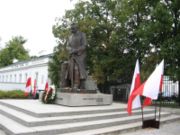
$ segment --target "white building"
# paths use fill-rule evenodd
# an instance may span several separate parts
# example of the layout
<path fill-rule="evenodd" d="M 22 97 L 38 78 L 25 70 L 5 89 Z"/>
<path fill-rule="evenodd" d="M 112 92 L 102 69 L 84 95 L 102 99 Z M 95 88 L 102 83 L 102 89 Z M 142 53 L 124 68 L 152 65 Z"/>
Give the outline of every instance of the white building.
<path fill-rule="evenodd" d="M 180 82 L 171 80 L 169 76 L 164 76 L 163 79 L 163 87 L 162 88 L 163 96 L 166 97 L 178 96 L 179 92 L 179 83 Z"/>
<path fill-rule="evenodd" d="M 49 54 L 50 55 L 46 55 L 31 59 L 31 60 L 21 62 L 17 62 L 13 64 L 3 68 L 0 68 L 0 90 L 25 90 L 25 87 L 28 76 L 32 78 L 32 83 L 34 83 L 34 79 L 36 79 L 37 83 L 37 89 L 39 89 L 43 90 L 45 86 L 45 84 L 48 79 L 48 62 L 50 58 L 51 55 Z"/>

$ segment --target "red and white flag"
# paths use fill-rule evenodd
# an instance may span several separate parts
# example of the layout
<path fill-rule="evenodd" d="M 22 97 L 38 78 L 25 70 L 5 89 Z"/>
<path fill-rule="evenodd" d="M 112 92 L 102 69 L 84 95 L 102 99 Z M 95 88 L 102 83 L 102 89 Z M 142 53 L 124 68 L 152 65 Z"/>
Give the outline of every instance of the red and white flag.
<path fill-rule="evenodd" d="M 27 79 L 25 91 L 25 96 L 28 96 L 31 91 L 31 77 L 30 77 Z"/>
<path fill-rule="evenodd" d="M 33 93 L 32 92 L 33 97 L 35 97 L 37 92 L 37 82 L 35 78 L 34 82 Z"/>
<path fill-rule="evenodd" d="M 138 108 L 141 107 L 140 96 L 133 95 L 133 94 L 137 88 L 141 85 L 140 76 L 140 69 L 139 62 L 137 59 L 136 64 L 133 77 L 131 87 L 128 101 L 127 110 L 128 114 L 131 115 L 132 113 L 132 109 Z"/>
<path fill-rule="evenodd" d="M 162 88 L 162 82 L 164 70 L 164 60 L 161 61 L 161 62 L 156 68 L 146 81 L 138 88 L 136 90 L 133 94 L 134 96 L 141 95 L 147 97 L 144 102 L 144 106 L 150 105 L 152 99 L 157 100 L 159 92 Z"/>
<path fill-rule="evenodd" d="M 48 80 L 45 85 L 45 91 L 46 93 L 49 89 L 49 87 Z"/>

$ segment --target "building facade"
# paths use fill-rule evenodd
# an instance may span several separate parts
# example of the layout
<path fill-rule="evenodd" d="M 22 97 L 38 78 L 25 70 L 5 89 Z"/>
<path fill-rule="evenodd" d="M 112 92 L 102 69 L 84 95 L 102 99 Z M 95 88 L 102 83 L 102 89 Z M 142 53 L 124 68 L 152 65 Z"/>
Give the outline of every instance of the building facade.
<path fill-rule="evenodd" d="M 26 61 L 21 62 L 17 62 L 13 64 L 3 68 L 0 68 L 0 90 L 25 90 L 26 82 L 29 77 L 33 78 L 32 79 L 32 84 L 33 84 L 35 79 L 36 79 L 37 89 L 43 90 L 46 82 L 48 80 L 48 64 L 51 54 L 47 55 L 45 55 Z"/>
<path fill-rule="evenodd" d="M 162 88 L 163 96 L 166 97 L 178 96 L 179 92 L 179 82 L 178 81 L 174 81 L 168 76 L 164 76 L 163 79 L 163 87 Z"/>

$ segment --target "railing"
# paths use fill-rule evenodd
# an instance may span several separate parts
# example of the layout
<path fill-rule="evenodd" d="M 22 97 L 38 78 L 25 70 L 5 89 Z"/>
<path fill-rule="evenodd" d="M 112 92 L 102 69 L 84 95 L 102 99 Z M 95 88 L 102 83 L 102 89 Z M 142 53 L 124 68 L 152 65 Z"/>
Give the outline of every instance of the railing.
<path fill-rule="evenodd" d="M 178 81 L 174 81 L 168 76 L 164 76 L 163 81 L 162 94 L 163 95 L 159 96 L 159 98 L 157 102 L 161 101 L 162 106 L 170 106 L 175 107 L 179 105 L 178 101 L 179 102 L 178 98 L 179 99 L 178 97 L 179 93 L 179 85 Z"/>
<path fill-rule="evenodd" d="M 164 107 L 165 106 L 176 106 L 180 105 L 179 96 L 178 98 L 179 92 L 179 85 L 178 81 L 174 81 L 168 76 L 164 76 L 163 81 L 162 94 L 159 98 L 157 102 L 158 104 L 161 99 L 161 102 Z M 122 85 L 111 86 L 110 89 L 111 92 L 109 93 L 113 94 L 113 99 L 114 101 L 127 102 L 128 100 L 129 92 L 130 88 L 130 84 L 120 84 Z"/>

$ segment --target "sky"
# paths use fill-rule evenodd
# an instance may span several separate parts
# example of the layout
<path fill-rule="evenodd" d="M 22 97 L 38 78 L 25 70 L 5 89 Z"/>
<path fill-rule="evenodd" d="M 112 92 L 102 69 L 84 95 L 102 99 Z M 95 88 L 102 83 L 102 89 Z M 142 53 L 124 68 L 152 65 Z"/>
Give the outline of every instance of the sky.
<path fill-rule="evenodd" d="M 1 48 L 5 47 L 5 43 L 6 43 L 13 38 L 11 37 L 20 36 L 24 37 L 27 41 L 24 45 L 25 49 L 29 50 L 29 55 L 34 56 L 34 55 L 39 56 L 44 54 L 48 54 L 53 52 L 53 48 L 57 45 L 56 40 L 53 35 L 52 32 L 52 27 L 55 23 L 55 18 L 60 17 L 61 17 L 65 14 L 65 10 L 74 8 L 75 3 L 79 0 L 0 0 L 0 48 Z"/>

